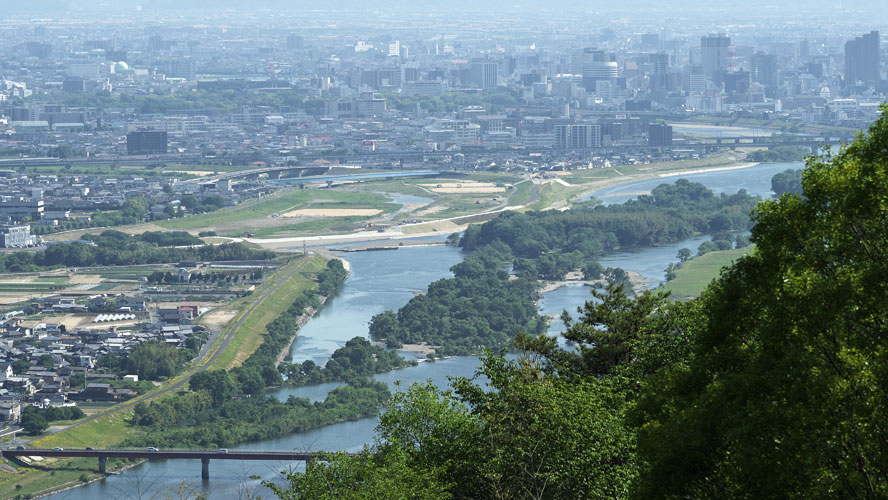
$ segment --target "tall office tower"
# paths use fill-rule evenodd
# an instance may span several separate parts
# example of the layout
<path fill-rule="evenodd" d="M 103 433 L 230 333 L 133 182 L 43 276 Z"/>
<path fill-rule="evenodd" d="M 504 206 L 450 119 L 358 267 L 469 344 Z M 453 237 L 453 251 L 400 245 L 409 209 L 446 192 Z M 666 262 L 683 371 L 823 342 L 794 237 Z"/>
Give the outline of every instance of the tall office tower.
<path fill-rule="evenodd" d="M 669 66 L 669 54 L 661 52 L 659 53 L 649 54 L 649 60 L 651 64 L 651 75 L 663 75 L 667 74 Z"/>
<path fill-rule="evenodd" d="M 778 75 L 777 56 L 772 54 L 766 54 L 762 52 L 758 52 L 753 57 L 753 80 L 767 87 L 775 87 L 779 84 Z"/>
<path fill-rule="evenodd" d="M 287 50 L 299 50 L 304 48 L 304 37 L 300 35 L 296 34 L 289 34 L 287 37 Z"/>
<path fill-rule="evenodd" d="M 672 127 L 664 123 L 649 123 L 648 141 L 650 146 L 659 147 L 668 147 L 672 146 L 673 140 L 673 131 Z"/>
<path fill-rule="evenodd" d="M 797 51 L 798 61 L 800 64 L 806 62 L 810 56 L 810 44 L 808 40 L 804 39 L 798 43 Z"/>
<path fill-rule="evenodd" d="M 496 88 L 497 84 L 497 64 L 494 62 L 486 60 L 476 60 L 471 62 L 470 73 L 470 81 L 483 90 L 488 90 Z"/>
<path fill-rule="evenodd" d="M 715 73 L 719 71 L 724 71 L 729 69 L 728 51 L 731 43 L 731 39 L 724 34 L 711 34 L 701 38 L 701 54 L 703 70 L 706 77 L 712 78 Z"/>
<path fill-rule="evenodd" d="M 878 30 L 848 41 L 845 45 L 845 85 L 853 85 L 859 82 L 874 84 L 880 80 L 879 54 L 880 46 Z"/>
<path fill-rule="evenodd" d="M 600 81 L 609 81 L 614 84 L 618 77 L 618 66 L 615 60 L 615 56 L 595 48 L 585 48 L 580 52 L 575 53 L 572 57 L 570 67 L 571 73 L 583 75 L 582 86 L 593 93 L 596 89 L 596 82 Z"/>
<path fill-rule="evenodd" d="M 692 92 L 702 92 L 706 90 L 706 80 L 702 66 L 693 65 L 685 67 L 682 76 L 682 85 L 685 91 Z"/>

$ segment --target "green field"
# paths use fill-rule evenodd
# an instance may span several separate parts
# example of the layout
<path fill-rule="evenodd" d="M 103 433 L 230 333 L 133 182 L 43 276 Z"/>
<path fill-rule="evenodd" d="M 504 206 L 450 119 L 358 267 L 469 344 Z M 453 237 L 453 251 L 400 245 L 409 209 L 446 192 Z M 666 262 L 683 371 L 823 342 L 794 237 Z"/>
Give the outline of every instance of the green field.
<path fill-rule="evenodd" d="M 380 194 L 348 192 L 326 189 L 289 190 L 280 194 L 245 202 L 239 205 L 204 214 L 158 222 L 157 224 L 168 229 L 187 229 L 210 228 L 221 224 L 243 222 L 302 208 L 370 208 L 390 212 L 398 209 L 400 205 L 392 203 L 388 198 Z M 249 229 L 248 225 L 242 229 Z"/>
<path fill-rule="evenodd" d="M 678 300 L 697 297 L 713 279 L 717 278 L 724 267 L 728 266 L 741 257 L 753 251 L 753 246 L 747 248 L 712 252 L 694 258 L 684 263 L 676 273 L 676 278 L 665 284 L 661 289 L 672 293 L 672 298 Z"/>

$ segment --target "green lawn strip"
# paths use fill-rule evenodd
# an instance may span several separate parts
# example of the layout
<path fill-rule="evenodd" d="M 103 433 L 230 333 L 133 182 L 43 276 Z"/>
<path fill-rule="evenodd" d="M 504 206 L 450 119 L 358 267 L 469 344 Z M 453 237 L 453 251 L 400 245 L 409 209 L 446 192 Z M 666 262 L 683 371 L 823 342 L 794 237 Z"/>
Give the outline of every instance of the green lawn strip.
<path fill-rule="evenodd" d="M 250 233 L 255 237 L 293 236 L 302 233 L 311 233 L 311 235 L 328 234 L 351 231 L 358 229 L 363 225 L 360 223 L 371 219 L 371 217 L 355 216 L 347 216 L 345 217 L 323 218 L 296 223 L 270 227 L 257 228 Z M 233 237 L 243 236 L 243 231 L 235 230 L 231 231 L 222 231 L 221 235 Z"/>
<path fill-rule="evenodd" d="M 68 287 L 66 285 L 47 284 L 35 283 L 0 283 L 0 292 L 46 292 L 60 290 Z"/>
<path fill-rule="evenodd" d="M 718 277 L 722 269 L 743 256 L 751 252 L 753 247 L 746 248 L 711 252 L 702 256 L 696 257 L 684 263 L 676 273 L 676 278 L 663 285 L 662 290 L 672 292 L 672 299 L 679 299 L 691 298 L 699 296 L 708 284 L 714 279 Z"/>
<path fill-rule="evenodd" d="M 235 333 L 227 347 L 220 353 L 213 367 L 228 369 L 239 365 L 259 346 L 266 326 L 288 308 L 296 297 L 304 291 L 317 286 L 314 281 L 301 273 L 297 273 L 267 296 L 263 301 L 249 316 Z M 269 286 L 286 276 L 299 264 L 295 261 L 279 271 L 274 279 L 267 280 Z M 248 308 L 257 300 L 264 295 L 264 290 L 257 290 L 248 299 L 253 299 L 244 305 Z M 310 258 L 314 261 L 306 265 L 313 269 L 316 264 L 326 264 L 326 258 L 316 255 Z M 228 325 L 234 325 L 241 316 L 239 313 Z M 228 329 L 224 329 L 220 337 L 228 333 Z"/>
<path fill-rule="evenodd" d="M 289 190 L 278 195 L 247 201 L 239 205 L 222 209 L 204 214 L 162 221 L 156 224 L 168 229 L 190 229 L 205 228 L 220 224 L 267 217 L 271 215 L 301 208 L 319 207 L 324 208 L 370 208 L 389 212 L 399 209 L 400 205 L 391 203 L 389 198 L 379 194 L 371 193 L 346 192 L 327 189 Z"/>
<path fill-rule="evenodd" d="M 508 199 L 508 206 L 517 206 L 528 202 L 531 198 L 531 191 L 534 184 L 531 180 L 526 180 L 515 184 L 513 189 L 511 192 L 507 191 Z"/>
<path fill-rule="evenodd" d="M 564 198 L 566 199 L 568 188 L 558 183 L 551 182 L 544 185 L 539 188 L 539 200 L 530 205 L 521 209 L 521 211 L 543 210 L 551 206 L 560 198 Z"/>

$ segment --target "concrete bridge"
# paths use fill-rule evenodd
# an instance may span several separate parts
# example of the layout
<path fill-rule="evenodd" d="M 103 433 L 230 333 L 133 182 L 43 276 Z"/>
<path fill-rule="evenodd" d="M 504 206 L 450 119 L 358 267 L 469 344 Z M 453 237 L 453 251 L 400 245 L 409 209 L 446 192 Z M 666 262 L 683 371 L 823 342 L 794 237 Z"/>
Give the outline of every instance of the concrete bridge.
<path fill-rule="evenodd" d="M 68 450 L 56 448 L 52 449 L 6 449 L 1 451 L 4 458 L 37 457 L 55 457 L 64 458 L 81 457 L 98 458 L 98 471 L 103 474 L 107 474 L 107 462 L 108 458 L 117 459 L 165 459 L 200 460 L 202 465 L 201 472 L 202 479 L 209 479 L 209 460 L 293 461 L 301 461 L 310 462 L 316 460 L 322 460 L 329 452 L 244 451 L 223 449 L 215 450 L 163 450 L 151 448 L 141 449 L 96 449 Z"/>

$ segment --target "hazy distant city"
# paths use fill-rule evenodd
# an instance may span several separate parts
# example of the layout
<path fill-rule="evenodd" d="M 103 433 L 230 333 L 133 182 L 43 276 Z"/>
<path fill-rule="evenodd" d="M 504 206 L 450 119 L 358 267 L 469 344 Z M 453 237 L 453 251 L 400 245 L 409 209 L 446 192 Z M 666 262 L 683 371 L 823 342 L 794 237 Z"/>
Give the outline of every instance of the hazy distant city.
<path fill-rule="evenodd" d="M 750 213 L 760 200 L 801 191 L 803 160 L 851 142 L 883 115 L 888 87 L 888 7 L 865 1 L 815 1 L 799 5 L 721 2 L 533 5 L 411 2 L 229 2 L 165 1 L 0 2 L 0 423 L 6 422 L 0 496 L 23 498 L 99 481 L 55 498 L 137 497 L 130 472 L 105 477 L 150 458 L 202 460 L 201 478 L 214 480 L 184 495 L 233 498 L 283 480 L 277 470 L 211 474 L 209 463 L 272 460 L 314 463 L 318 457 L 292 452 L 314 438 L 318 450 L 358 452 L 370 441 L 392 387 L 384 374 L 402 372 L 409 381 L 472 375 L 485 348 L 510 349 L 517 333 L 562 335 L 573 330 L 558 314 L 584 304 L 590 287 L 641 296 L 656 288 L 686 302 L 699 296 L 721 268 L 752 252 Z M 138 471 L 161 479 L 149 494 L 158 497 L 175 490 L 181 471 L 153 460 Z M 700 258 L 714 262 L 691 285 L 684 281 Z M 627 498 L 578 489 L 557 498 Z M 514 498 L 507 486 L 495 486 L 482 495 Z M 320 396 L 303 388 L 328 383 Z M 566 373 L 545 364 L 545 377 Z M 39 461 L 27 454 L 29 447 L 45 452 Z"/>

